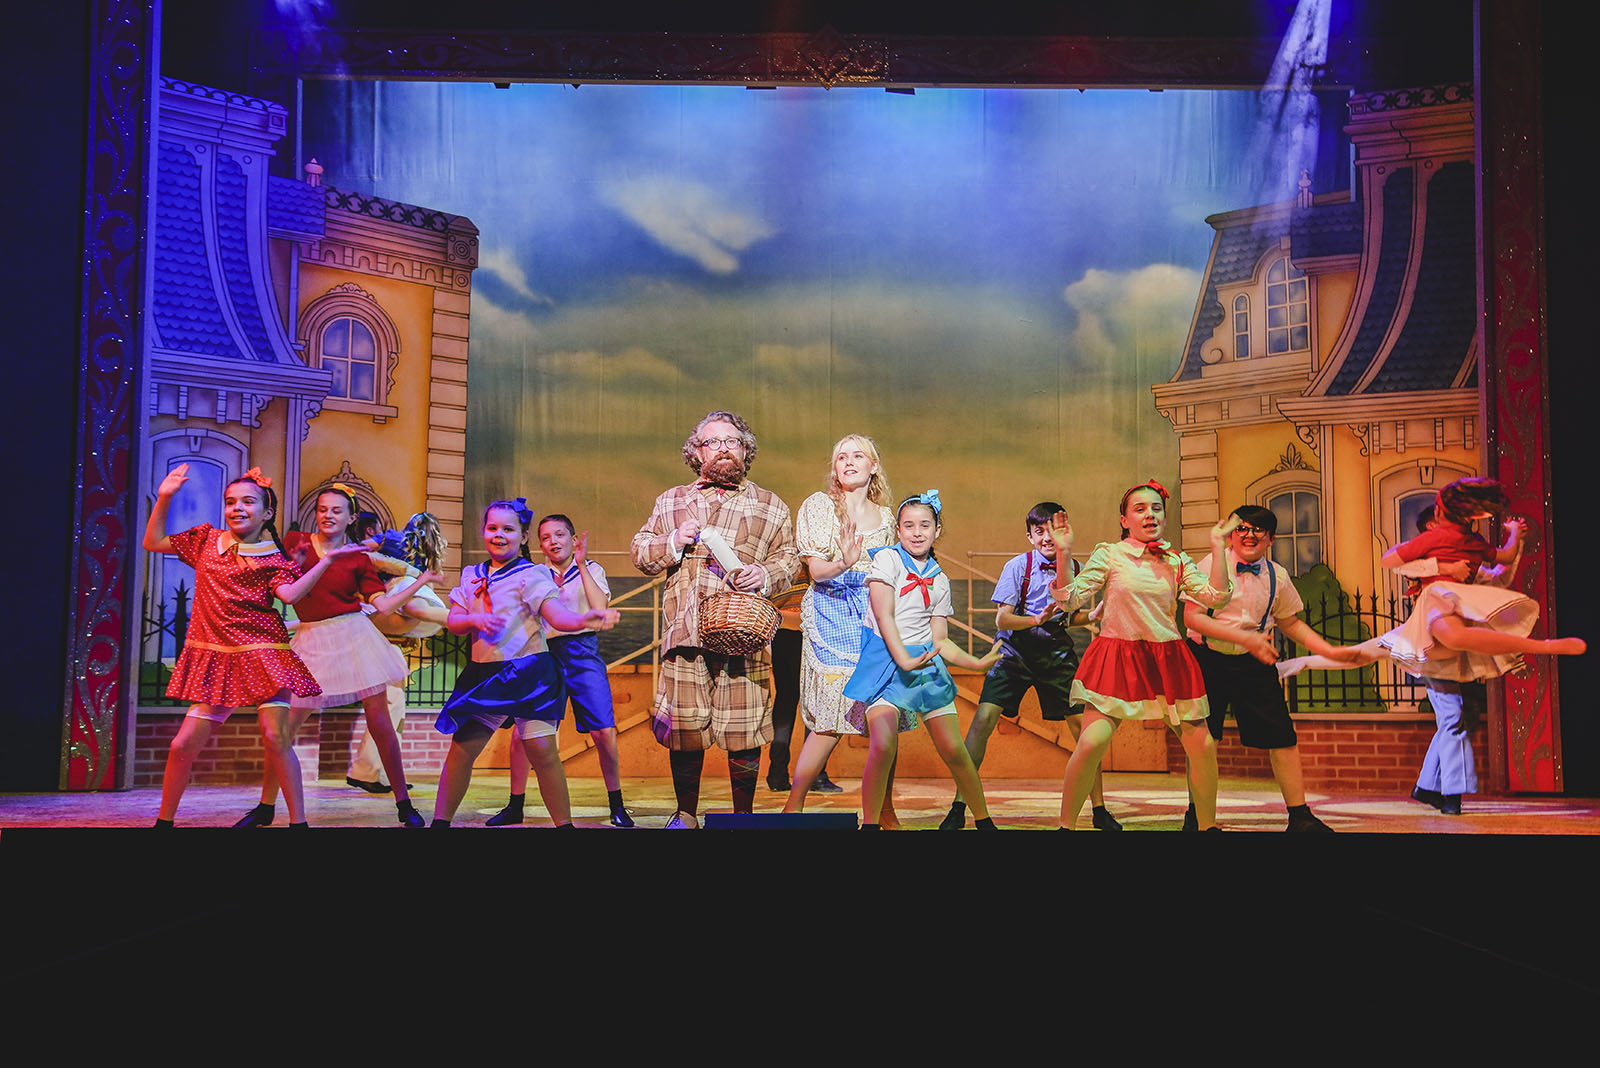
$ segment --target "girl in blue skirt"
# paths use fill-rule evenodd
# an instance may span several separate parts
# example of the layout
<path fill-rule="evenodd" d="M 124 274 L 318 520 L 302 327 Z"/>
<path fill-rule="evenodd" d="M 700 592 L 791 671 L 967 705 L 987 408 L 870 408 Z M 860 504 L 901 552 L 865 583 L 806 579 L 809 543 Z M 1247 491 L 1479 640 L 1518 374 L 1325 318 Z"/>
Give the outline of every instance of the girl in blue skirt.
<path fill-rule="evenodd" d="M 940 503 L 937 489 L 907 498 L 896 511 L 896 545 L 874 551 L 867 579 L 871 611 L 862 630 L 860 660 L 843 693 L 856 702 L 851 714 L 863 716 L 870 745 L 862 784 L 863 830 L 876 830 L 898 744 L 902 716 L 913 727 L 919 716 L 974 814 L 976 829 L 996 830 L 988 814 L 979 774 L 963 743 L 954 703 L 956 691 L 945 661 L 983 673 L 1001 657 L 998 644 L 981 660 L 965 652 L 947 636 L 947 618 L 953 614 L 950 586 L 932 552 L 940 531 Z"/>

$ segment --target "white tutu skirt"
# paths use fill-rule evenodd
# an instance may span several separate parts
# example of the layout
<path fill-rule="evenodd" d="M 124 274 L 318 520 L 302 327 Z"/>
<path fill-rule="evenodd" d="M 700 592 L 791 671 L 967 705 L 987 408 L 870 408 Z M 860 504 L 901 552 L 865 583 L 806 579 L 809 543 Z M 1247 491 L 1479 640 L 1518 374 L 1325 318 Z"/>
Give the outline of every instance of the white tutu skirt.
<path fill-rule="evenodd" d="M 352 703 L 382 692 L 390 685 L 402 686 L 410 673 L 404 655 L 383 636 L 364 613 L 352 612 L 316 622 L 301 621 L 291 639 L 290 648 L 303 661 L 323 691 L 320 696 L 294 697 L 292 706 L 302 708 L 333 707 Z"/>
<path fill-rule="evenodd" d="M 1499 677 L 1515 667 L 1516 658 L 1510 654 L 1496 655 L 1455 650 L 1439 644 L 1430 631 L 1432 623 L 1443 615 L 1457 614 L 1466 624 L 1526 638 L 1537 622 L 1540 611 L 1536 602 L 1521 593 L 1492 586 L 1472 585 L 1438 580 L 1424 588 L 1408 618 L 1399 627 L 1375 639 L 1407 673 L 1452 681 L 1469 681 Z"/>

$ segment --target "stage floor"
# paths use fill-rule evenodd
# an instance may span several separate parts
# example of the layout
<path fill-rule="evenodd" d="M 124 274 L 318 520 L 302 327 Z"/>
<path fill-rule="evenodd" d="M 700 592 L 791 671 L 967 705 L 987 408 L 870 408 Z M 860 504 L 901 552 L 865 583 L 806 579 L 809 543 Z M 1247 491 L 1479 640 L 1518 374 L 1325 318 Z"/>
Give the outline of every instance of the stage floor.
<path fill-rule="evenodd" d="M 1402 795 L 1344 794 L 1321 791 L 1309 794 L 1315 812 L 1335 831 L 1360 833 L 1518 835 L 1541 834 L 1600 834 L 1600 799 L 1555 797 L 1466 797 L 1461 816 L 1445 816 Z M 121 792 L 0 795 L 0 827 L 141 827 L 153 822 L 160 790 L 143 788 Z M 1107 776 L 1108 805 L 1127 830 L 1178 831 L 1187 799 L 1182 775 L 1114 773 Z M 356 791 L 340 780 L 322 780 L 307 786 L 309 817 L 315 827 L 394 827 L 392 798 Z M 992 811 L 1001 829 L 1048 830 L 1058 825 L 1059 780 L 1011 780 L 994 781 L 987 792 Z M 1220 786 L 1219 823 L 1229 831 L 1281 831 L 1286 820 L 1282 801 L 1271 781 L 1224 778 Z M 257 801 L 258 790 L 251 786 L 196 786 L 188 789 L 179 813 L 179 826 L 228 826 Z M 898 782 L 895 805 L 907 830 L 934 830 L 947 811 L 953 788 L 947 780 L 924 779 Z M 675 809 L 669 778 L 625 780 L 624 796 L 641 829 L 660 828 Z M 505 803 L 509 784 L 506 773 L 478 773 L 456 820 L 457 827 L 476 828 Z M 603 783 L 597 779 L 569 779 L 575 822 L 581 827 L 609 830 Z M 859 812 L 859 780 L 840 779 L 843 794 L 811 794 L 807 810 Z M 701 813 L 731 810 L 727 779 L 708 776 L 702 792 Z M 436 781 L 418 775 L 412 793 L 418 809 L 431 818 Z M 763 781 L 755 799 L 758 813 L 781 809 L 783 795 L 767 790 Z M 517 830 L 549 826 L 542 808 L 532 804 L 527 821 Z M 275 830 L 288 821 L 280 802 Z M 537 788 L 530 783 L 529 801 L 537 802 Z"/>

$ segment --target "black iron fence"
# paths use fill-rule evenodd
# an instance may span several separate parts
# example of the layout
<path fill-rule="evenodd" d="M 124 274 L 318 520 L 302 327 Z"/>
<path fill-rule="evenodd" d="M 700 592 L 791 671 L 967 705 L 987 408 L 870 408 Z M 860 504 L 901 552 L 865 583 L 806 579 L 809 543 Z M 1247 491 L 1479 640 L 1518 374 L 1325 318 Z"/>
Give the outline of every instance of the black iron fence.
<path fill-rule="evenodd" d="M 1358 669 L 1343 671 L 1306 671 L 1286 681 L 1286 696 L 1291 712 L 1363 713 L 1414 710 L 1427 694 L 1423 685 L 1386 660 Z M 172 657 L 182 646 L 188 630 L 191 590 L 181 583 L 153 606 L 146 597 L 141 618 L 139 704 L 150 708 L 182 704 L 165 696 Z M 1412 609 L 1409 600 L 1391 595 L 1385 600 L 1357 591 L 1352 597 L 1321 595 L 1304 614 L 1311 628 L 1335 645 L 1353 645 L 1396 627 Z M 470 660 L 470 637 L 442 631 L 430 637 L 401 644 L 412 670 L 406 689 L 406 705 L 417 708 L 438 707 L 447 699 L 462 665 Z M 650 620 L 625 616 L 623 626 L 601 635 L 601 653 L 608 661 L 650 639 Z M 1279 657 L 1303 655 L 1307 652 L 1277 633 Z M 985 604 L 986 590 L 970 591 L 955 583 L 959 601 L 971 596 L 975 607 Z M 957 604 L 958 616 L 967 609 L 966 604 Z"/>
<path fill-rule="evenodd" d="M 1426 695 L 1425 686 L 1387 659 L 1358 669 L 1335 671 L 1306 671 L 1286 681 L 1286 696 L 1291 712 L 1373 712 L 1413 710 Z M 1312 629 L 1334 645 L 1354 645 L 1397 627 L 1411 612 L 1411 601 L 1391 595 L 1385 600 L 1374 594 L 1364 596 L 1359 590 L 1348 599 L 1342 592 L 1333 600 L 1323 593 L 1314 604 L 1308 604 L 1305 619 Z M 1291 642 L 1279 630 L 1276 637 L 1280 657 L 1304 656 L 1307 651 Z"/>

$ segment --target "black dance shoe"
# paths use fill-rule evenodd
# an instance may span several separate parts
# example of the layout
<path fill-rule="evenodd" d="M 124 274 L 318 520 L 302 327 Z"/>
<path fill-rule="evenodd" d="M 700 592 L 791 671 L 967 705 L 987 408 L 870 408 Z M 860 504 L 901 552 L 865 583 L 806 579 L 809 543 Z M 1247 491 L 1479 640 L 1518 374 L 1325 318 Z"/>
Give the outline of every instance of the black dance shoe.
<path fill-rule="evenodd" d="M 259 803 L 231 826 L 237 828 L 263 827 L 268 826 L 273 822 L 275 814 L 275 806 Z"/>
<path fill-rule="evenodd" d="M 1414 800 L 1438 809 L 1443 804 L 1443 795 L 1436 791 L 1425 789 L 1419 786 L 1413 789 L 1410 796 Z"/>

